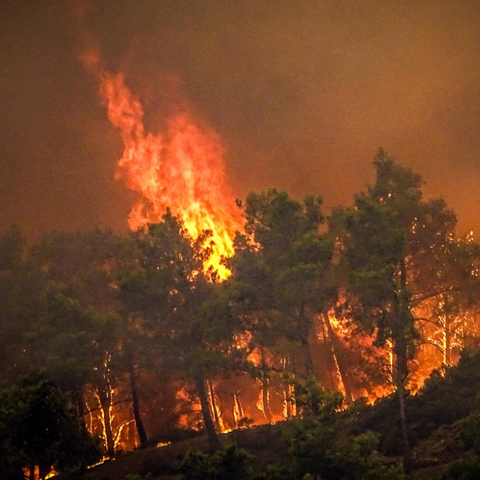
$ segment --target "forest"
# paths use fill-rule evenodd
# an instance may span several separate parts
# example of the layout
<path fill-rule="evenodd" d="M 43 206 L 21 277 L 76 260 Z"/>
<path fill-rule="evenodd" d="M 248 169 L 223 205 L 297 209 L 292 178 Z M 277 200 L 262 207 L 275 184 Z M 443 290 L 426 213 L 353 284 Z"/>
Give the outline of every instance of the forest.
<path fill-rule="evenodd" d="M 107 229 L 73 232 L 49 231 L 37 243 L 27 244 L 20 228 L 14 225 L 0 237 L 0 368 L 0 478 L 42 480 L 53 474 L 69 479 L 89 478 L 91 465 L 125 456 L 128 452 L 173 444 L 190 439 L 206 438 L 204 451 L 189 451 L 174 465 L 111 478 L 259 479 L 407 479 L 419 466 L 415 445 L 436 428 L 463 419 L 461 435 L 470 451 L 467 464 L 455 465 L 442 478 L 479 478 L 480 464 L 474 452 L 480 453 L 480 422 L 476 416 L 476 395 L 480 387 L 479 330 L 477 319 L 480 303 L 480 245 L 472 235 L 456 235 L 456 216 L 442 198 L 424 199 L 422 177 L 379 150 L 373 161 L 374 182 L 355 195 L 351 205 L 334 208 L 327 216 L 320 196 L 310 195 L 300 201 L 277 189 L 251 194 L 240 205 L 244 224 L 234 240 L 234 255 L 221 261 L 229 276 L 224 279 L 209 261 L 215 246 L 210 230 L 192 239 L 179 218 L 167 209 L 162 221 L 122 235 Z M 268 446 L 256 446 L 257 456 L 241 447 L 242 439 L 249 431 L 251 444 L 262 438 Z"/>

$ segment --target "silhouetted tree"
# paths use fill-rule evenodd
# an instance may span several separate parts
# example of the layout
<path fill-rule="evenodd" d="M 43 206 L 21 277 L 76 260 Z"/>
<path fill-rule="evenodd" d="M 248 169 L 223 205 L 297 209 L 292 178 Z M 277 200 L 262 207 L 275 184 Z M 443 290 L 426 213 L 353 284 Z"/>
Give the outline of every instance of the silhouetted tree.
<path fill-rule="evenodd" d="M 44 479 L 53 467 L 60 473 L 68 470 L 85 471 L 87 466 L 99 461 L 101 454 L 97 442 L 92 438 L 69 405 L 67 396 L 46 379 L 34 376 L 24 379 L 20 385 L 0 390 L 0 462 L 3 478 L 24 479 L 24 471 L 29 471 L 29 479 L 34 480 L 37 467 L 40 479 Z"/>

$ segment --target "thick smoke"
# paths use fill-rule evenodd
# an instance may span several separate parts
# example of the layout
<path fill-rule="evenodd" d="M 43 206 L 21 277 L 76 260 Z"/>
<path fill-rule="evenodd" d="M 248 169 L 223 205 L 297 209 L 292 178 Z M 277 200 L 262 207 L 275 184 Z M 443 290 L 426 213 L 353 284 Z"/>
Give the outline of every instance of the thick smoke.
<path fill-rule="evenodd" d="M 109 70 L 128 70 L 130 83 L 149 101 L 151 122 L 155 124 L 155 102 L 161 102 L 159 79 L 173 72 L 183 79 L 189 99 L 219 132 L 227 149 L 228 178 L 237 196 L 243 198 L 248 191 L 273 186 L 286 189 L 298 196 L 309 192 L 322 194 L 327 206 L 350 202 L 353 194 L 372 178 L 371 157 L 380 145 L 426 177 L 428 195 L 443 196 L 460 216 L 460 230 L 480 229 L 477 206 L 480 202 L 480 175 L 478 121 L 480 114 L 480 8 L 475 1 L 364 2 L 282 1 L 205 2 L 140 0 L 123 2 L 99 0 L 84 12 L 84 25 L 96 35 Z M 98 101 L 95 84 L 77 59 L 78 23 L 69 2 L 39 2 L 5 2 L 0 8 L 0 89 L 0 157 L 2 164 L 0 199 L 2 206 L 1 229 L 16 219 L 32 237 L 49 228 L 88 228 L 98 223 L 124 229 L 132 198 L 114 178 L 116 162 L 123 148 Z"/>

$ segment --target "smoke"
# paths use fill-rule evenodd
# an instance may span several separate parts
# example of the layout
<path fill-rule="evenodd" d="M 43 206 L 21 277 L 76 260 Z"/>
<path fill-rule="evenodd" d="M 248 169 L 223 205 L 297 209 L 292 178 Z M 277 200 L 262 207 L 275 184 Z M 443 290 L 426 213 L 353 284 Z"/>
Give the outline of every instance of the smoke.
<path fill-rule="evenodd" d="M 81 11 L 84 26 L 96 36 L 107 70 L 128 69 L 132 89 L 143 94 L 152 111 L 149 121 L 155 125 L 155 102 L 165 74 L 177 73 L 190 100 L 219 133 L 227 150 L 227 175 L 237 197 L 244 197 L 250 190 L 270 187 L 285 188 L 298 197 L 309 192 L 322 194 L 327 206 L 351 202 L 352 195 L 372 179 L 371 158 L 380 145 L 425 177 L 427 195 L 443 196 L 460 216 L 460 230 L 480 229 L 477 206 L 480 202 L 478 184 L 480 176 L 478 121 L 480 110 L 480 7 L 473 1 L 422 0 L 414 4 L 390 1 L 280 1 L 206 2 L 141 0 L 126 2 L 99 0 Z M 98 224 L 124 228 L 132 200 L 120 184 L 114 181 L 115 166 L 123 147 L 98 102 L 95 83 L 78 60 L 78 19 L 67 2 L 4 2 L 0 18 L 1 97 L 0 156 L 2 175 L 0 198 L 3 207 L 1 228 L 16 219 L 33 235 L 49 228 L 85 228 Z"/>

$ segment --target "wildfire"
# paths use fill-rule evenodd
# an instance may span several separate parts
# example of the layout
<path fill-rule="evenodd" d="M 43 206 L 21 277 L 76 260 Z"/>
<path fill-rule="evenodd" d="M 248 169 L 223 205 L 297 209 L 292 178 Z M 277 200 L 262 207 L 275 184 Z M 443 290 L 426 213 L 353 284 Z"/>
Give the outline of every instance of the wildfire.
<path fill-rule="evenodd" d="M 195 239 L 208 231 L 209 235 L 205 245 L 211 252 L 205 266 L 206 270 L 213 269 L 220 279 L 226 279 L 230 273 L 222 263 L 222 258 L 233 256 L 233 239 L 236 231 L 240 229 L 240 216 L 233 199 L 226 188 L 225 176 L 224 151 L 219 138 L 213 129 L 199 126 L 185 105 L 167 119 L 161 133 L 153 133 L 146 128 L 144 120 L 145 112 L 140 100 L 134 96 L 126 84 L 123 73 L 112 73 L 100 67 L 101 61 L 98 52 L 91 50 L 83 53 L 81 57 L 86 68 L 95 72 L 100 83 L 100 94 L 103 102 L 107 108 L 109 121 L 119 130 L 124 144 L 124 152 L 118 164 L 116 178 L 124 180 L 127 187 L 138 194 L 138 198 L 129 215 L 129 227 L 135 230 L 149 223 L 159 222 L 167 208 L 180 218 L 189 234 Z"/>

